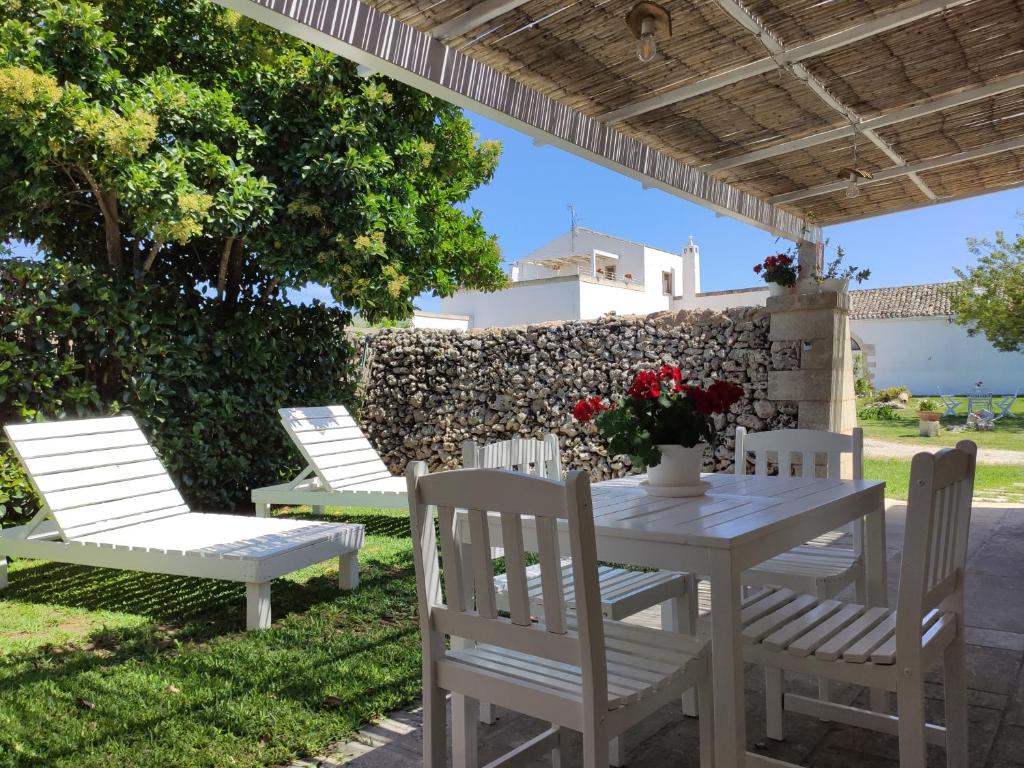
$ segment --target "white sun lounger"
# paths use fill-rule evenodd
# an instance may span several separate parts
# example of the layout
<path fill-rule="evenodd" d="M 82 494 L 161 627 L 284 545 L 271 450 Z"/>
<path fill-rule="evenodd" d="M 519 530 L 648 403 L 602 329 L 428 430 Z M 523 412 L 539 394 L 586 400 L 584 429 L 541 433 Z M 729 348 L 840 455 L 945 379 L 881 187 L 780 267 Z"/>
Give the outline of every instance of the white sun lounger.
<path fill-rule="evenodd" d="M 407 508 L 407 491 L 404 477 L 392 475 L 357 423 L 342 405 L 279 409 L 283 427 L 307 463 L 306 468 L 289 483 L 253 489 L 251 497 L 258 516 L 267 516 L 271 505 L 310 505 L 317 509 L 326 506 L 361 506 Z"/>
<path fill-rule="evenodd" d="M 364 540 L 363 526 L 191 512 L 132 416 L 113 417 L 5 426 L 4 431 L 45 506 L 28 524 L 0 530 L 0 588 L 7 586 L 7 556 L 165 574 L 243 582 L 247 584 L 247 629 L 267 628 L 271 622 L 270 580 L 337 556 L 340 562 L 339 587 L 353 590 L 358 584 L 358 552 Z"/>

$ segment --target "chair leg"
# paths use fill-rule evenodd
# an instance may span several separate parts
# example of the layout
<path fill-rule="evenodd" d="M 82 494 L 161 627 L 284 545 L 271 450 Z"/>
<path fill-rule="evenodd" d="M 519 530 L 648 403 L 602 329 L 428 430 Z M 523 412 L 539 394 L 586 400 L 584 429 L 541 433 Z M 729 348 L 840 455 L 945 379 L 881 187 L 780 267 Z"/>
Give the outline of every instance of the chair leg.
<path fill-rule="evenodd" d="M 608 742 L 608 764 L 614 768 L 621 768 L 626 765 L 625 733 L 623 733 Z"/>
<path fill-rule="evenodd" d="M 478 764 L 477 733 L 478 705 L 477 700 L 461 694 L 453 693 L 451 697 L 452 715 L 452 768 L 477 768 Z"/>
<path fill-rule="evenodd" d="M 968 764 L 968 724 L 965 643 L 962 628 L 944 652 L 944 682 L 947 762 L 948 768 L 966 768 Z"/>
<path fill-rule="evenodd" d="M 713 689 L 709 668 L 708 673 L 697 686 L 697 692 L 699 708 L 699 762 L 700 768 L 714 768 L 714 725 L 713 714 L 714 710 Z"/>
<path fill-rule="evenodd" d="M 696 626 L 696 590 L 688 586 L 686 595 L 674 597 L 661 604 L 661 626 L 663 630 L 676 632 L 693 636 Z M 684 715 L 690 717 L 697 717 L 697 704 L 694 690 L 685 691 L 682 697 L 682 710 Z"/>
<path fill-rule="evenodd" d="M 833 697 L 833 682 L 825 678 L 818 677 L 819 696 L 819 700 L 826 702 L 832 701 Z M 816 592 L 816 596 L 821 600 L 826 600 L 832 598 L 832 590 L 827 582 L 818 582 Z M 821 722 L 828 722 L 827 718 L 819 718 Z"/>
<path fill-rule="evenodd" d="M 6 589 L 8 586 L 8 560 L 4 557 L 0 557 L 0 590 Z"/>
<path fill-rule="evenodd" d="M 316 505 L 312 507 L 312 512 L 314 515 L 323 516 L 325 507 L 321 505 Z"/>
<path fill-rule="evenodd" d="M 271 582 L 266 582 L 246 583 L 247 611 L 247 631 L 270 628 L 271 624 Z"/>
<path fill-rule="evenodd" d="M 270 505 L 267 503 L 255 503 L 255 513 L 256 517 L 264 518 L 270 516 Z"/>
<path fill-rule="evenodd" d="M 899 760 L 900 768 L 925 768 L 926 762 L 925 729 L 924 698 L 922 677 L 919 669 L 906 669 L 897 682 L 897 703 L 899 750 Z"/>
<path fill-rule="evenodd" d="M 432 685 L 425 678 L 423 697 L 423 762 L 424 768 L 446 768 L 447 764 L 446 725 L 446 698 L 442 690 Z"/>
<path fill-rule="evenodd" d="M 568 729 L 556 726 L 553 723 L 552 726 L 558 728 L 558 739 L 557 746 L 552 750 L 551 757 L 551 762 L 552 768 L 563 768 L 564 759 L 568 757 L 569 743 Z"/>
<path fill-rule="evenodd" d="M 585 727 L 582 736 L 583 768 L 609 768 L 609 760 L 610 744 L 605 728 Z"/>
<path fill-rule="evenodd" d="M 359 585 L 358 549 L 339 556 L 339 570 L 338 583 L 339 589 L 347 591 L 356 589 Z"/>
<path fill-rule="evenodd" d="M 766 731 L 768 738 L 779 741 L 784 740 L 783 716 L 784 694 L 784 673 L 782 668 L 764 667 L 765 683 Z M 819 678 L 819 687 L 823 684 Z"/>

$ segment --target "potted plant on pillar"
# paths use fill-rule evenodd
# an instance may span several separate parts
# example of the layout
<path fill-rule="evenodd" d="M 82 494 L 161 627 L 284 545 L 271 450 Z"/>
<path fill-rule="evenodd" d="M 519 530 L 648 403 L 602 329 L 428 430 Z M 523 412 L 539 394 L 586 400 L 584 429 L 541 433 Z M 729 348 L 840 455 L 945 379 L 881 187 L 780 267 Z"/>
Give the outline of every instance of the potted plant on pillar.
<path fill-rule="evenodd" d="M 629 454 L 635 466 L 648 468 L 648 479 L 642 484 L 649 494 L 662 496 L 690 496 L 703 494 L 710 485 L 699 479 L 705 448 L 716 440 L 717 432 L 713 416 L 725 412 L 743 397 L 744 391 L 741 386 L 722 380 L 716 380 L 707 388 L 683 383 L 681 370 L 677 367 L 663 364 L 658 370 L 639 370 L 625 394 L 613 397 L 610 402 L 598 396 L 585 397 L 576 403 L 572 415 L 580 422 L 594 422 L 599 433 L 608 440 L 609 450 L 615 454 Z"/>
<path fill-rule="evenodd" d="M 842 262 L 846 255 L 842 247 L 837 246 L 835 259 L 828 263 L 823 270 L 815 273 L 814 278 L 818 283 L 822 292 L 829 292 L 836 293 L 848 290 L 849 284 L 851 279 L 860 284 L 870 277 L 870 270 L 851 266 L 843 267 Z"/>
<path fill-rule="evenodd" d="M 763 279 L 768 285 L 770 295 L 777 296 L 793 292 L 797 281 L 798 271 L 794 258 L 785 252 L 768 256 L 762 263 L 753 266 L 753 271 Z"/>

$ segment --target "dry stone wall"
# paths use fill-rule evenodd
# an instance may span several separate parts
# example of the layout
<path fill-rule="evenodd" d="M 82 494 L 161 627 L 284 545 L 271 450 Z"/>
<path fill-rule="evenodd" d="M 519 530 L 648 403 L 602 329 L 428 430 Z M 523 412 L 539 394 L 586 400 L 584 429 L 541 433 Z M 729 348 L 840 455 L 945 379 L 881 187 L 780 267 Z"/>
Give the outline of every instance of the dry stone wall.
<path fill-rule="evenodd" d="M 433 470 L 461 465 L 461 443 L 468 438 L 482 442 L 554 432 L 559 436 L 564 467 L 589 470 L 594 480 L 623 475 L 632 470 L 628 456 L 611 456 L 592 426 L 575 423 L 570 412 L 579 397 L 589 394 L 607 395 L 624 390 L 637 370 L 667 363 L 680 366 L 691 383 L 703 385 L 718 377 L 743 385 L 746 397 L 719 418 L 720 442 L 705 458 L 705 469 L 731 470 L 736 425 L 756 430 L 796 427 L 796 405 L 767 399 L 768 370 L 792 370 L 801 367 L 797 343 L 768 341 L 769 316 L 763 308 L 738 308 L 723 312 L 703 311 L 664 312 L 644 317 L 607 315 L 601 319 L 462 332 L 418 329 L 386 330 L 369 337 L 361 418 L 370 439 L 394 472 L 400 472 L 410 460 L 426 460 Z"/>

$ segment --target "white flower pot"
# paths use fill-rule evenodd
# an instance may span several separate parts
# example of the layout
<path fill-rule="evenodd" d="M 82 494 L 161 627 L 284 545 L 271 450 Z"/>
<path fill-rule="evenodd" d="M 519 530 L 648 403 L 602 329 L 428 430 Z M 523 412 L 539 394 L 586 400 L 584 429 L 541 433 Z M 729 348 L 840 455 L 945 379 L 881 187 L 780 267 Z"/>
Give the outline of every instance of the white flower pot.
<path fill-rule="evenodd" d="M 781 296 L 786 295 L 792 292 L 792 286 L 784 286 L 778 283 L 772 282 L 767 283 L 770 296 Z"/>
<path fill-rule="evenodd" d="M 692 447 L 686 447 L 679 445 L 659 445 L 662 457 L 658 465 L 649 467 L 647 472 L 649 485 L 657 487 L 676 487 L 701 485 L 700 475 L 706 443 L 701 442 Z"/>
<path fill-rule="evenodd" d="M 827 278 L 822 281 L 821 286 L 822 292 L 831 292 L 835 293 L 848 291 L 849 280 L 845 278 Z"/>

